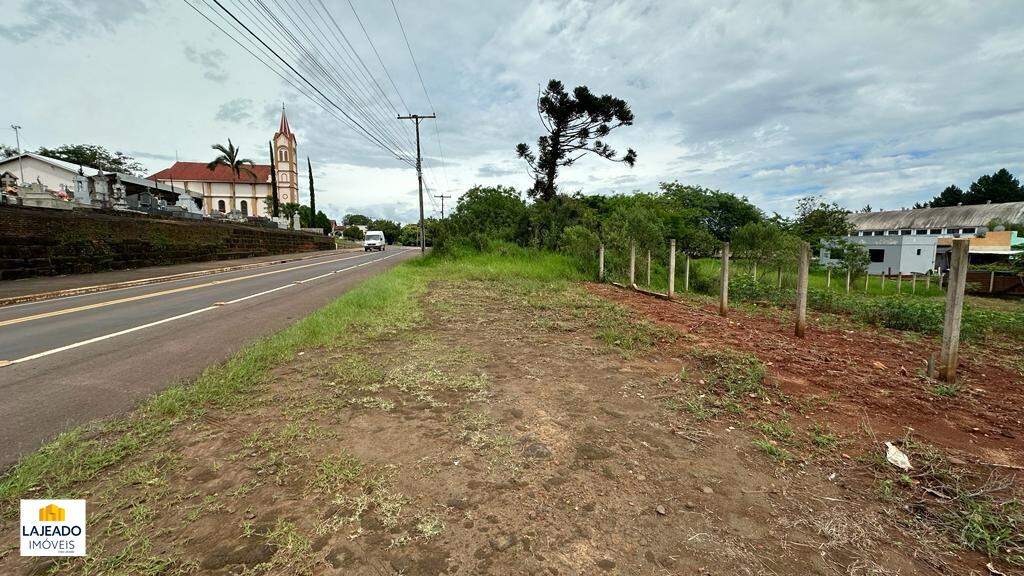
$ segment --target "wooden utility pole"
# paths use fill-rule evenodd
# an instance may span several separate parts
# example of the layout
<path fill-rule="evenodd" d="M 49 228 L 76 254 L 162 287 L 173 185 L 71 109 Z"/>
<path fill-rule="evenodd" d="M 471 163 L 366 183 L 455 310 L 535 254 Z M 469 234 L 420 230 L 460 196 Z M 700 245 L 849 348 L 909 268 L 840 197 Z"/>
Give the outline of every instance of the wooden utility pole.
<path fill-rule="evenodd" d="M 947 290 L 945 317 L 939 362 L 942 379 L 949 383 L 955 383 L 958 360 L 958 354 L 964 295 L 968 265 L 969 238 L 957 238 L 952 241 L 951 260 Z"/>
<path fill-rule="evenodd" d="M 668 297 L 671 298 L 674 296 L 675 279 L 675 268 L 676 246 L 676 240 L 671 238 L 670 243 L 669 265 L 668 282 Z"/>
<path fill-rule="evenodd" d="M 630 243 L 630 253 L 629 276 L 630 287 L 636 287 L 635 278 L 635 258 L 636 254 L 635 247 L 635 241 L 631 240 Z"/>
<path fill-rule="evenodd" d="M 441 199 L 441 219 L 443 220 L 445 217 L 445 212 L 444 203 L 445 199 L 449 199 L 453 196 L 449 195 L 445 195 L 436 195 L 433 197 Z"/>
<path fill-rule="evenodd" d="M 810 251 L 810 245 L 806 242 L 802 242 L 800 246 L 797 283 L 796 324 L 795 332 L 798 337 L 804 338 L 806 329 L 806 311 L 808 286 Z"/>
<path fill-rule="evenodd" d="M 419 210 L 420 214 L 419 223 L 419 229 L 421 253 L 425 253 L 425 223 L 424 214 L 423 187 L 422 166 L 420 136 L 420 123 L 422 119 L 433 119 L 437 116 L 433 113 L 429 115 L 416 115 L 398 116 L 398 120 L 412 120 L 415 122 L 416 142 L 416 165 L 419 194 Z"/>
<path fill-rule="evenodd" d="M 603 282 L 605 278 L 605 268 L 604 264 L 605 256 L 605 248 L 603 244 L 599 245 L 598 262 L 599 266 L 598 277 L 599 281 Z"/>
<path fill-rule="evenodd" d="M 730 242 L 725 242 L 722 246 L 721 260 L 720 295 L 719 311 L 721 316 L 725 317 L 728 313 L 728 293 L 729 271 Z"/>

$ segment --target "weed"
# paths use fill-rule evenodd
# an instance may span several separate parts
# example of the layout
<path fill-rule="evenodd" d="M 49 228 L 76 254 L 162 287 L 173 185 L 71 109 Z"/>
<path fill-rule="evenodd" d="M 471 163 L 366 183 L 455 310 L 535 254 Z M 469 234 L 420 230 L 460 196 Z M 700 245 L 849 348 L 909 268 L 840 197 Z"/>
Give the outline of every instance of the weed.
<path fill-rule="evenodd" d="M 356 481 L 364 469 L 363 463 L 352 455 L 344 453 L 324 457 L 318 464 L 314 478 L 310 481 L 309 490 L 314 491 L 332 493 L 345 485 Z"/>
<path fill-rule="evenodd" d="M 956 397 L 962 389 L 962 385 L 958 383 L 948 383 L 942 382 L 935 385 L 932 390 L 935 395 L 941 397 Z"/>
<path fill-rule="evenodd" d="M 419 518 L 415 528 L 423 538 L 431 538 L 438 535 L 443 532 L 445 528 L 445 524 L 438 516 L 432 515 L 424 515 Z"/>
<path fill-rule="evenodd" d="M 729 394 L 735 396 L 746 394 L 763 394 L 764 366 L 756 356 L 744 352 L 728 349 L 711 349 L 695 346 L 690 350 L 698 366 L 705 375 L 709 384 L 725 391 Z"/>
<path fill-rule="evenodd" d="M 833 450 L 838 446 L 839 440 L 837 436 L 826 426 L 822 426 L 815 424 L 810 431 L 812 443 L 815 447 L 824 450 Z"/>
<path fill-rule="evenodd" d="M 757 439 L 753 441 L 753 445 L 761 450 L 765 454 L 780 463 L 785 463 L 790 461 L 794 458 L 789 452 L 766 439 Z"/>
<path fill-rule="evenodd" d="M 762 421 L 755 423 L 754 427 L 759 431 L 767 438 L 782 442 L 788 441 L 793 437 L 794 433 L 792 428 L 788 422 L 788 416 L 784 415 L 776 422 Z"/>

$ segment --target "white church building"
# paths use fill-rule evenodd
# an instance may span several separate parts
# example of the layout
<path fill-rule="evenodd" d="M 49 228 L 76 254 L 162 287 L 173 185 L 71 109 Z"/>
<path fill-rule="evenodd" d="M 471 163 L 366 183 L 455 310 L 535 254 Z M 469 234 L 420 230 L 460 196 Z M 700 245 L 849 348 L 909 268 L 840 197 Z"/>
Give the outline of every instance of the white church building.
<path fill-rule="evenodd" d="M 271 216 L 265 202 L 271 191 L 271 165 L 257 164 L 249 167 L 256 177 L 244 172 L 237 178 L 229 167 L 222 165 L 213 170 L 207 169 L 207 162 L 175 162 L 172 166 L 153 174 L 149 178 L 202 195 L 203 213 L 209 215 L 216 212 L 225 213 L 236 211 L 248 216 Z M 277 174 L 278 196 L 280 204 L 299 202 L 298 187 L 297 148 L 296 138 L 290 129 L 284 109 L 282 109 L 279 129 L 273 138 Z"/>

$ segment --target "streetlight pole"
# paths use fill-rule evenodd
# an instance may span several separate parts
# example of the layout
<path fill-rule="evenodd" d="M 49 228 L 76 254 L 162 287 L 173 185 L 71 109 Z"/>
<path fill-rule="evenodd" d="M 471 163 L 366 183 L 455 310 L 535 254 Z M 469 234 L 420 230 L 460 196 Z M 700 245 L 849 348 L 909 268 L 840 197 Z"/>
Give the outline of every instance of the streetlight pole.
<path fill-rule="evenodd" d="M 19 125 L 12 124 L 11 127 L 14 131 L 16 136 L 16 148 L 19 159 L 20 185 L 25 186 L 23 168 L 20 145 L 20 137 L 19 132 L 22 127 Z"/>

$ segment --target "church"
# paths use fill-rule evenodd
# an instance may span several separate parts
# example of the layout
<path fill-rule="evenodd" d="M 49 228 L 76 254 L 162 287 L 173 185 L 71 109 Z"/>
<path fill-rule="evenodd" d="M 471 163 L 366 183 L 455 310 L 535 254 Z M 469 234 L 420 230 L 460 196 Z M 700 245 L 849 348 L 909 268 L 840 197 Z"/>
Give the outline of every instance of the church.
<path fill-rule="evenodd" d="M 271 165 L 257 164 L 249 167 L 256 177 L 244 172 L 237 178 L 231 169 L 222 165 L 213 170 L 207 169 L 207 162 L 179 162 L 150 176 L 150 180 L 167 183 L 202 195 L 202 212 L 207 215 L 236 211 L 247 216 L 272 216 L 265 202 L 271 191 Z M 296 137 L 290 129 L 283 106 L 279 128 L 273 138 L 279 203 L 299 203 L 298 185 L 297 150 Z M 242 157 L 249 155 L 244 151 Z"/>

